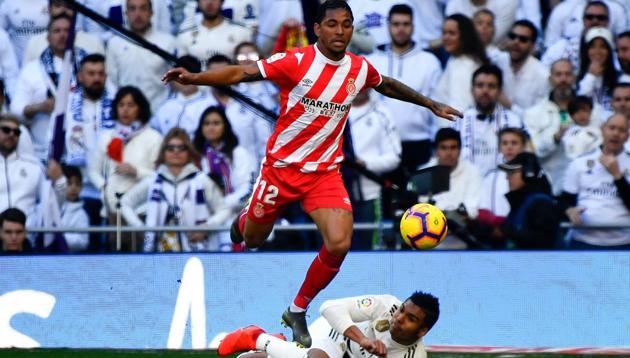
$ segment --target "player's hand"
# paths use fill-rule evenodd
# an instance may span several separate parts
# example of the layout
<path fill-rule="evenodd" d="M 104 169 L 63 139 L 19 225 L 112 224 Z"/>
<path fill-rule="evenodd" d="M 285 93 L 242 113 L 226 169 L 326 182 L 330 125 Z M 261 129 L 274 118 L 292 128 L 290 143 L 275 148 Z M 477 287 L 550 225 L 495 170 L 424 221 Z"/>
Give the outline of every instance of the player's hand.
<path fill-rule="evenodd" d="M 429 109 L 436 115 L 451 121 L 458 119 L 456 117 L 463 118 L 463 113 L 445 104 L 433 100 Z"/>
<path fill-rule="evenodd" d="M 579 225 L 582 224 L 581 215 L 585 210 L 585 208 L 579 207 L 570 207 L 565 212 L 571 223 L 575 225 Z"/>
<path fill-rule="evenodd" d="M 606 169 L 614 178 L 616 180 L 620 179 L 622 176 L 621 171 L 619 167 L 619 164 L 616 157 L 612 155 L 605 155 L 603 154 L 599 159 L 600 162 Z"/>
<path fill-rule="evenodd" d="M 365 338 L 359 342 L 362 348 L 363 348 L 368 352 L 374 355 L 380 356 L 381 357 L 385 357 L 387 353 L 387 349 L 385 345 L 382 341 L 378 340 L 371 340 L 367 338 Z"/>
<path fill-rule="evenodd" d="M 178 67 L 167 71 L 161 80 L 166 83 L 172 81 L 174 81 L 185 85 L 192 84 L 192 78 L 193 74 L 192 74 L 182 67 Z"/>

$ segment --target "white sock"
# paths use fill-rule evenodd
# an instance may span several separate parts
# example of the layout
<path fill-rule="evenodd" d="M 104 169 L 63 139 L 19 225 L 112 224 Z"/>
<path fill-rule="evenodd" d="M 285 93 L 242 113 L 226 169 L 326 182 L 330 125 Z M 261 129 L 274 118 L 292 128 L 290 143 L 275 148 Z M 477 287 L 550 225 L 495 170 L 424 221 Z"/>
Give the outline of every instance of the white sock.
<path fill-rule="evenodd" d="M 256 345 L 256 349 L 267 352 L 269 356 L 277 358 L 300 358 L 306 356 L 308 349 L 298 347 L 295 343 L 282 340 L 269 334 L 263 333 L 257 338 Z"/>
<path fill-rule="evenodd" d="M 307 310 L 304 308 L 302 308 L 298 306 L 293 303 L 292 302 L 289 308 L 289 311 L 295 313 L 299 313 L 304 312 Z"/>

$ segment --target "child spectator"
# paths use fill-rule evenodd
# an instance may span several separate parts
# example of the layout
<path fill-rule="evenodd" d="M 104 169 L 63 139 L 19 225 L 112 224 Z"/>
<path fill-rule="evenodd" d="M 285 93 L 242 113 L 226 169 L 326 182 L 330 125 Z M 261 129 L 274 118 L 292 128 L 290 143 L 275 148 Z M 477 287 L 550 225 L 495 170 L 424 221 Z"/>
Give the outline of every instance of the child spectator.
<path fill-rule="evenodd" d="M 74 166 L 63 166 L 63 172 L 67 179 L 68 185 L 65 201 L 61 207 L 61 223 L 62 227 L 67 227 L 78 228 L 89 227 L 89 219 L 87 214 L 83 207 L 83 201 L 81 201 L 79 195 L 83 186 L 83 180 L 81 172 L 79 168 Z M 89 242 L 89 236 L 87 233 L 69 232 L 63 235 L 71 252 L 84 251 L 87 249 Z"/>
<path fill-rule="evenodd" d="M 568 110 L 570 116 L 573 121 L 562 138 L 562 141 L 567 157 L 573 159 L 600 146 L 602 142 L 602 137 L 601 130 L 596 123 L 592 123 L 591 116 L 593 108 L 593 102 L 589 97 L 583 96 L 578 96 L 569 103 Z"/>

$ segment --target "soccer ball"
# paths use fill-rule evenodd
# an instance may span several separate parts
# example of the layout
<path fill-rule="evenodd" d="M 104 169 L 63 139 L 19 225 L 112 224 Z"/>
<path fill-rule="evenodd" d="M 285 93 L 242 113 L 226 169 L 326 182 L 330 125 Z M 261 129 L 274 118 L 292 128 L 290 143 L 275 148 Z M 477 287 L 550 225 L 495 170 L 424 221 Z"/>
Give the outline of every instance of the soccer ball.
<path fill-rule="evenodd" d="M 408 209 L 404 214 L 400 223 L 400 232 L 404 241 L 412 248 L 417 249 L 431 249 L 437 246 L 445 237 L 447 233 L 447 221 L 442 211 L 433 205 L 425 203 L 419 203 Z"/>

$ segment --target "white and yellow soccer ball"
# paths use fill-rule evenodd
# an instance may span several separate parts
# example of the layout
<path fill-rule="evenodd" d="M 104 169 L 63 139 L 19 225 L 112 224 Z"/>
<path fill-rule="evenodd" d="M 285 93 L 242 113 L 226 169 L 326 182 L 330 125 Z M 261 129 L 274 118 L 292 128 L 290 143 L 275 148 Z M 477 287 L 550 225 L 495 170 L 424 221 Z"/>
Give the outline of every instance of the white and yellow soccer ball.
<path fill-rule="evenodd" d="M 400 223 L 400 232 L 404 241 L 413 249 L 431 249 L 435 247 L 444 239 L 447 234 L 447 219 L 440 209 L 428 203 L 419 203 L 408 209 L 404 214 Z"/>

